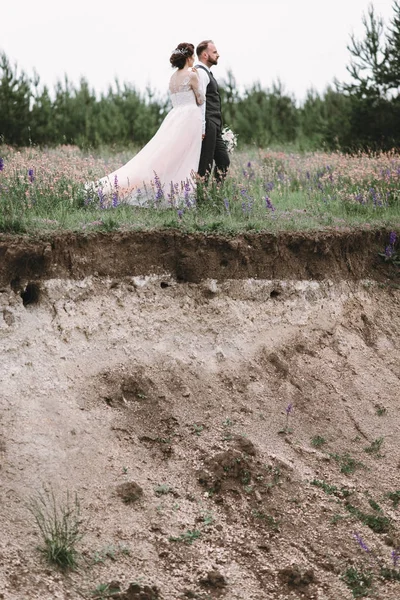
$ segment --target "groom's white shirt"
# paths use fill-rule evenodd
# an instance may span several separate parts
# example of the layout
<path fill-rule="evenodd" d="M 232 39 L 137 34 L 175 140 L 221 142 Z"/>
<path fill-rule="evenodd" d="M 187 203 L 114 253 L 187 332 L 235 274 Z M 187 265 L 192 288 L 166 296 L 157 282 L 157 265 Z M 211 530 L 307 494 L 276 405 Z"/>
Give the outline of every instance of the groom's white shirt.
<path fill-rule="evenodd" d="M 201 66 L 205 68 L 196 69 L 199 76 L 200 90 L 204 96 L 204 103 L 200 106 L 202 113 L 202 133 L 205 134 L 206 126 L 205 124 L 206 122 L 205 116 L 206 112 L 206 89 L 210 80 L 209 75 L 206 73 L 210 71 L 209 67 L 202 62 L 198 61 L 194 66 Z M 207 72 L 204 70 L 206 68 Z"/>

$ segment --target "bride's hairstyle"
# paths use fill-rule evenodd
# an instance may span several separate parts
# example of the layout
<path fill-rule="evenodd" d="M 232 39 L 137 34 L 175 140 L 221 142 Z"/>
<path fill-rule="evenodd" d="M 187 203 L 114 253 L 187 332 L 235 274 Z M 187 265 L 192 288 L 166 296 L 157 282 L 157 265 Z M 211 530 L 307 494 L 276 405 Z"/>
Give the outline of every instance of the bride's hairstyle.
<path fill-rule="evenodd" d="M 181 69 L 185 66 L 187 58 L 194 56 L 194 45 L 189 43 L 180 43 L 172 53 L 170 59 L 171 66 L 175 68 Z"/>

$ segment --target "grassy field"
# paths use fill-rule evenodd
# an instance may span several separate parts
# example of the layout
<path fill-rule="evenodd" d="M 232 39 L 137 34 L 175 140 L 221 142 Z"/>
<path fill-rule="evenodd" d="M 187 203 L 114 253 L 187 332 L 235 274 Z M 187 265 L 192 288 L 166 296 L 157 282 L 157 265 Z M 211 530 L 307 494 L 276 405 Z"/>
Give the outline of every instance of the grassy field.
<path fill-rule="evenodd" d="M 387 227 L 396 231 L 400 224 L 400 155 L 393 153 L 346 155 L 339 153 L 300 153 L 251 148 L 233 152 L 230 172 L 222 187 L 210 186 L 201 190 L 202 200 L 198 201 L 191 193 L 179 206 L 170 198 L 171 209 L 158 209 L 156 199 L 152 208 L 141 208 L 128 205 L 117 188 L 112 198 L 106 199 L 97 194 L 89 196 L 84 187 L 85 182 L 92 181 L 116 169 L 132 157 L 136 150 L 132 149 L 117 153 L 108 148 L 94 155 L 81 152 L 77 147 L 63 146 L 46 150 L 31 148 L 16 150 L 6 146 L 0 146 L 0 232 L 36 234 L 54 231 L 121 230 L 139 230 L 159 228 L 174 228 L 189 232 L 199 231 L 232 234 L 248 231 L 263 231 L 341 229 L 351 227 Z"/>

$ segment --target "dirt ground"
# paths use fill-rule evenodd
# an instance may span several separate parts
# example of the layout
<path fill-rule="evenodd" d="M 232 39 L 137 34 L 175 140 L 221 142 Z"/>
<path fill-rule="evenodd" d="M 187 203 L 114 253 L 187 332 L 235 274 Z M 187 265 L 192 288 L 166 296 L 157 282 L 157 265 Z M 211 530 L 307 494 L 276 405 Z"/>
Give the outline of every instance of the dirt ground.
<path fill-rule="evenodd" d="M 392 553 L 399 549 L 400 471 L 400 279 L 398 271 L 380 258 L 388 232 L 364 230 L 313 234 L 250 235 L 237 238 L 190 236 L 174 233 L 72 235 L 36 239 L 0 237 L 0 599 L 9 600 L 104 598 L 155 600 L 199 599 L 254 600 L 350 600 L 353 596 L 344 579 L 349 570 L 372 571 L 371 598 L 399 600 L 400 582 L 393 574 Z M 53 492 L 59 506 L 76 494 L 80 501 L 83 537 L 77 545 L 80 555 L 77 570 L 60 571 L 46 563 L 38 549 L 42 541 L 30 509 L 35 498 L 50 498 Z M 368 551 L 362 549 L 355 536 L 360 535 Z"/>

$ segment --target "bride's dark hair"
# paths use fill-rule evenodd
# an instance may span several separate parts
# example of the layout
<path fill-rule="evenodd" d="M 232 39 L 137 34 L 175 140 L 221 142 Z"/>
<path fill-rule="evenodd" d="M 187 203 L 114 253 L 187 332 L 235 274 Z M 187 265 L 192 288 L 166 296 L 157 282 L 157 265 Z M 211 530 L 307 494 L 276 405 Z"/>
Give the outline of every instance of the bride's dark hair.
<path fill-rule="evenodd" d="M 194 56 L 194 45 L 190 43 L 180 43 L 172 53 L 170 59 L 171 66 L 175 68 L 181 69 L 185 66 L 187 58 Z"/>

